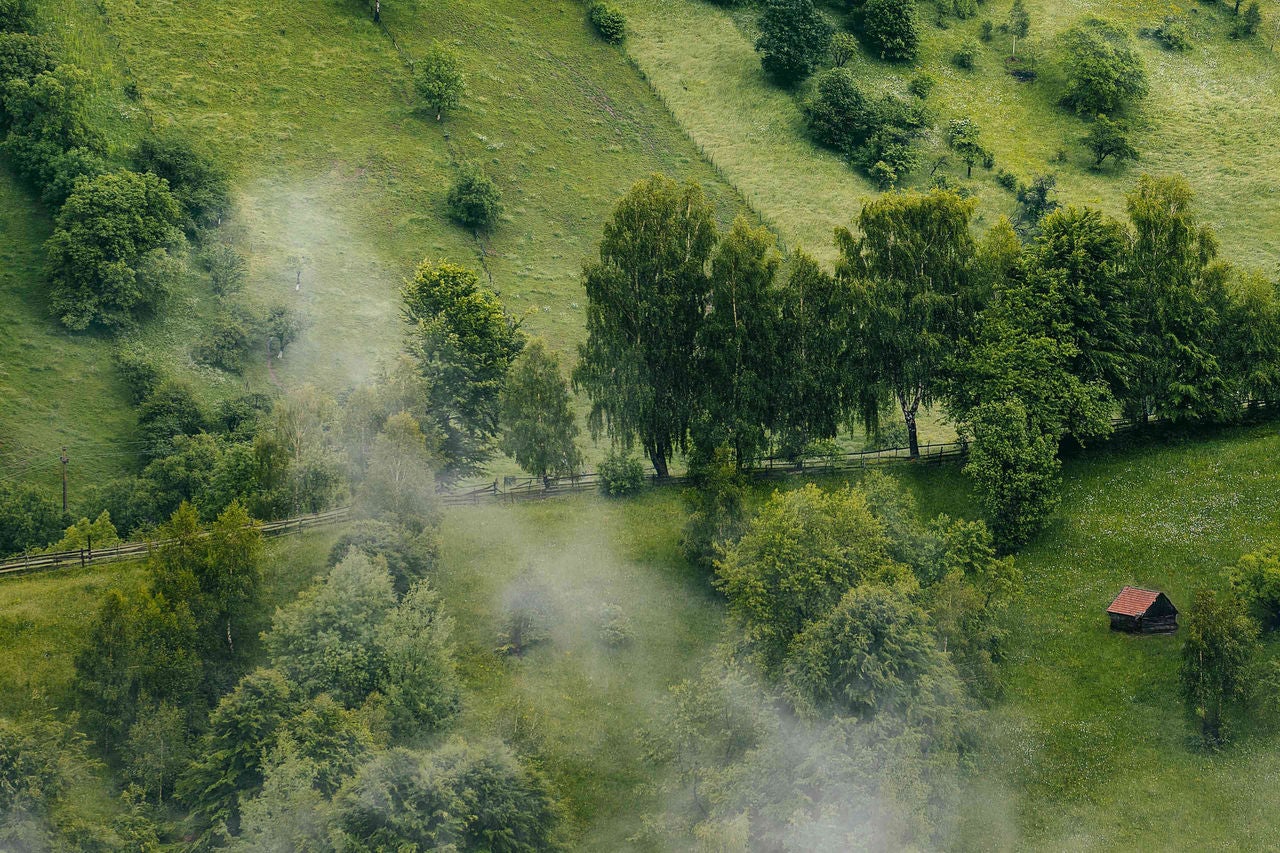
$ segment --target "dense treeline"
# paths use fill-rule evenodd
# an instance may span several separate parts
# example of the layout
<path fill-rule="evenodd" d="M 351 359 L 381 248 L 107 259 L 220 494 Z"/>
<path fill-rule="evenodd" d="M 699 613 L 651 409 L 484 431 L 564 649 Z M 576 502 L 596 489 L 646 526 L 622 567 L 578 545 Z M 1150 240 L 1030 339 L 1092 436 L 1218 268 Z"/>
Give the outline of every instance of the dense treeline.
<path fill-rule="evenodd" d="M 1059 449 L 1065 439 L 1081 443 L 1107 435 L 1116 412 L 1140 421 L 1156 416 L 1178 423 L 1223 423 L 1238 419 L 1249 401 L 1274 399 L 1280 385 L 1280 300 L 1275 283 L 1222 261 L 1213 232 L 1196 219 L 1191 191 L 1183 179 L 1142 177 L 1128 197 L 1128 223 L 1089 208 L 1049 209 L 1027 245 L 1003 219 L 977 241 L 972 235 L 973 202 L 951 192 L 889 193 L 865 205 L 853 230 L 837 230 L 838 261 L 829 273 L 799 251 L 783 261 L 770 234 L 739 220 L 727 235 L 717 234 L 712 210 L 698 187 L 655 176 L 634 186 L 606 226 L 598 261 L 585 265 L 589 330 L 573 380 L 592 399 L 591 426 L 625 445 L 639 443 L 660 476 L 678 451 L 688 451 L 696 464 L 726 446 L 741 467 L 773 450 L 798 456 L 811 441 L 833 438 L 842 425 L 858 422 L 873 434 L 885 427 L 891 410 L 900 413 L 913 454 L 917 448 L 916 419 L 921 408 L 939 404 L 970 444 L 969 471 L 1001 547 L 1023 544 L 1055 504 Z"/>

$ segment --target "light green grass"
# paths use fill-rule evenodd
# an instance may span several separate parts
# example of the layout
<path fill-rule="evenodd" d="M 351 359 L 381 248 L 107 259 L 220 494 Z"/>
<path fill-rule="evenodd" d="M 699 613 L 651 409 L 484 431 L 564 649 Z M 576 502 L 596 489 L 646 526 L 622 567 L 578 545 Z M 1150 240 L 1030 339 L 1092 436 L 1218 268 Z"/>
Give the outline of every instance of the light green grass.
<path fill-rule="evenodd" d="M 1135 143 L 1144 157 L 1138 165 L 1094 173 L 1079 142 L 1087 125 L 1056 106 L 1057 75 L 1043 62 L 1039 81 L 1021 84 L 1002 71 L 1008 38 L 997 35 L 972 72 L 955 68 L 949 58 L 964 40 L 977 37 L 981 19 L 1004 22 L 1010 3 L 996 0 L 980 5 L 978 17 L 943 30 L 924 22 L 921 56 L 913 63 L 891 65 L 862 55 L 852 65 L 870 89 L 903 84 L 920 69 L 928 71 L 940 81 L 929 100 L 942 126 L 947 119 L 968 115 L 977 120 L 998 164 L 1025 180 L 1035 174 L 1057 171 L 1062 201 L 1091 204 L 1122 215 L 1123 197 L 1140 171 L 1185 174 L 1197 194 L 1199 208 L 1219 230 L 1226 254 L 1235 261 L 1271 269 L 1280 257 L 1280 211 L 1272 201 L 1280 174 L 1280 140 L 1268 130 L 1280 106 L 1280 64 L 1263 39 L 1240 42 L 1226 38 L 1230 18 L 1226 6 L 1134 0 L 1119 3 L 1030 1 L 1033 40 L 1044 43 L 1087 13 L 1107 17 L 1131 30 L 1154 25 L 1176 8 L 1188 13 L 1198 37 L 1194 51 L 1184 54 L 1168 52 L 1149 39 L 1136 40 L 1149 71 L 1151 96 L 1136 116 Z M 701 0 L 619 0 L 632 30 L 626 47 L 694 140 L 786 239 L 830 260 L 832 228 L 849 223 L 875 191 L 868 181 L 807 140 L 794 97 L 765 81 L 753 46 L 753 12 L 729 12 Z M 994 184 L 993 174 L 977 169 L 970 187 L 979 198 L 979 227 L 1014 209 L 1012 195 Z M 1064 164 L 1054 158 L 1061 147 L 1069 154 Z M 909 183 L 923 183 L 924 175 L 914 175 Z M 928 149 L 941 150 L 936 137 Z"/>
<path fill-rule="evenodd" d="M 92 335 L 65 335 L 47 311 L 41 245 L 51 228 L 45 213 L 6 172 L 0 172 L 0 479 L 32 483 L 53 494 L 60 489 L 59 449 L 66 445 L 75 464 L 69 470 L 76 485 L 123 471 L 132 458 L 129 446 L 116 443 L 134 426 L 134 416 L 125 404 L 110 357 L 110 342 Z"/>
<path fill-rule="evenodd" d="M 643 760 L 641 733 L 653 723 L 655 711 L 670 686 L 690 674 L 706 656 L 722 624 L 722 610 L 705 581 L 681 559 L 676 544 L 683 513 L 675 490 L 662 490 L 622 502 L 586 495 L 540 503 L 451 510 L 446 518 L 443 567 L 437 579 L 449 608 L 458 618 L 462 667 L 468 690 L 459 729 L 470 737 L 503 736 L 546 773 L 565 801 L 574 850 L 634 850 L 627 840 L 641 828 L 641 817 L 660 808 L 653 771 Z M 502 657 L 494 652 L 502 624 L 503 595 L 518 575 L 527 570 L 543 583 L 553 604 L 551 640 L 519 658 Z M 631 645 L 611 651 L 599 641 L 597 619 L 602 604 L 620 604 L 635 635 Z"/>

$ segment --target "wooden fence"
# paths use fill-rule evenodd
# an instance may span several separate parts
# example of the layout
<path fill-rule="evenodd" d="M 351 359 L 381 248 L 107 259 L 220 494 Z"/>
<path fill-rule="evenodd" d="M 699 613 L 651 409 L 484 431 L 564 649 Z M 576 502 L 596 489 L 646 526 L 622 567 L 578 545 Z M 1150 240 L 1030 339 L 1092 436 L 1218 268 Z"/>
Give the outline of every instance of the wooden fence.
<path fill-rule="evenodd" d="M 797 458 L 767 457 L 744 473 L 758 480 L 830 474 L 892 464 L 938 465 L 962 459 L 968 450 L 965 442 L 920 444 L 918 455 L 913 457 L 907 447 L 891 448 Z M 504 477 L 489 484 L 444 491 L 438 496 L 444 506 L 472 506 L 484 503 L 544 499 L 578 492 L 597 491 L 603 486 L 600 475 L 595 472 L 560 478 Z M 124 543 L 105 549 L 70 551 L 48 554 L 29 555 L 0 564 L 0 579 L 67 566 L 82 566 L 144 556 L 164 541 Z M 352 507 L 342 507 L 329 511 L 261 524 L 260 528 L 266 536 L 276 536 L 341 522 L 349 517 Z M 1155 425 L 1162 420 L 1157 418 L 1136 422 L 1116 417 L 1112 422 L 1116 434 Z M 1274 401 L 1251 401 L 1245 405 L 1246 411 L 1274 417 L 1278 407 Z M 661 480 L 651 475 L 649 479 L 653 485 L 676 486 L 689 483 L 687 476 L 672 476 Z"/>
<path fill-rule="evenodd" d="M 155 547 L 165 544 L 169 539 L 143 542 L 121 543 L 107 548 L 75 550 L 51 553 L 25 555 L 0 564 L 0 578 L 8 577 L 70 566 L 84 566 L 146 556 Z M 345 521 L 351 512 L 351 507 L 342 507 L 324 512 L 260 524 L 259 529 L 269 538 Z"/>

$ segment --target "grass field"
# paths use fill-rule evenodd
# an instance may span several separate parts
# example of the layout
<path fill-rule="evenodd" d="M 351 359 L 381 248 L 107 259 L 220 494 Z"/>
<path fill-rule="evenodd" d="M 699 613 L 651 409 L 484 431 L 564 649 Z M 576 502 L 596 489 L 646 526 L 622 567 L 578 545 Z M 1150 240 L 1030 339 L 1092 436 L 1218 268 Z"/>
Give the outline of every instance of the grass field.
<path fill-rule="evenodd" d="M 949 59 L 962 42 L 976 38 L 984 17 L 998 24 L 1006 20 L 1010 2 L 995 0 L 979 6 L 978 17 L 939 29 L 922 3 L 922 48 L 917 62 L 892 65 L 862 55 L 851 65 L 869 87 L 904 86 L 907 78 L 924 69 L 939 80 L 930 100 L 940 121 L 968 115 L 978 122 L 998 164 L 1024 179 L 1049 171 L 1057 173 L 1062 201 L 1096 205 L 1120 216 L 1125 195 L 1140 172 L 1186 175 L 1208 220 L 1218 228 L 1228 258 L 1271 271 L 1280 259 L 1280 210 L 1272 203 L 1280 173 L 1280 140 L 1266 131 L 1280 107 L 1280 63 L 1269 47 L 1276 21 L 1269 21 L 1259 39 L 1242 42 L 1228 39 L 1229 11 L 1226 5 L 1127 0 L 1123 3 L 1029 0 L 1033 38 L 1045 58 L 1053 37 L 1083 15 L 1100 15 L 1135 30 L 1157 25 L 1166 13 L 1186 12 L 1196 36 L 1196 47 L 1186 55 L 1167 51 L 1150 39 L 1136 40 L 1148 68 L 1151 96 L 1137 115 L 1134 142 L 1143 160 L 1125 168 L 1094 172 L 1079 141 L 1087 126 L 1055 105 L 1059 83 L 1050 63 L 1040 62 L 1041 78 L 1030 84 L 1019 83 L 1002 70 L 1008 37 L 997 35 L 972 72 L 957 69 Z M 852 220 L 875 188 L 836 157 L 808 142 L 796 100 L 764 79 L 753 45 L 754 11 L 730 12 L 703 0 L 618 0 L 632 30 L 626 48 L 695 141 L 785 239 L 827 259 L 832 258 L 831 230 Z M 994 184 L 994 173 L 978 169 L 969 185 L 981 202 L 977 218 L 980 227 L 1013 210 L 1013 195 Z M 1067 152 L 1067 162 L 1057 162 L 1059 148 Z"/>

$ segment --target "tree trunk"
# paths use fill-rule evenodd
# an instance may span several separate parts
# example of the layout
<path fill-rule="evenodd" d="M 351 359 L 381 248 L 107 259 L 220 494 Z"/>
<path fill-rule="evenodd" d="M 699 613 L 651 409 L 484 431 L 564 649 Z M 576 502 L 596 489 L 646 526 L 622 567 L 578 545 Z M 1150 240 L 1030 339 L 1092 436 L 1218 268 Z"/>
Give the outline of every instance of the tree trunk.
<path fill-rule="evenodd" d="M 662 449 L 656 448 L 650 454 L 650 458 L 657 477 L 661 480 L 665 480 L 668 476 L 668 466 L 665 452 Z"/>
<path fill-rule="evenodd" d="M 910 455 L 913 459 L 919 456 L 919 447 L 916 417 L 916 407 L 912 406 L 908 407 L 904 405 L 903 409 L 904 419 L 907 427 L 910 451 Z"/>
<path fill-rule="evenodd" d="M 967 178 L 972 178 L 972 162 L 967 162 Z"/>

